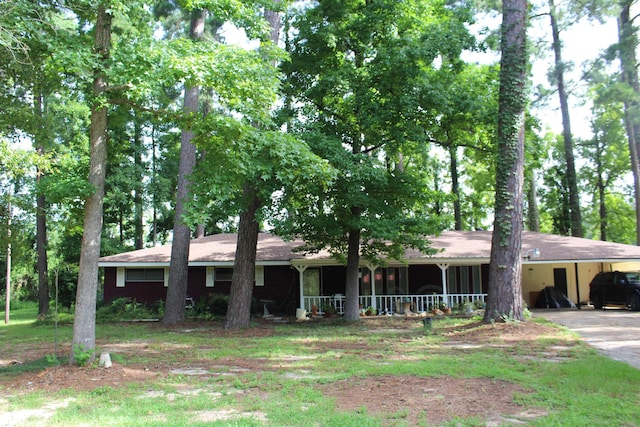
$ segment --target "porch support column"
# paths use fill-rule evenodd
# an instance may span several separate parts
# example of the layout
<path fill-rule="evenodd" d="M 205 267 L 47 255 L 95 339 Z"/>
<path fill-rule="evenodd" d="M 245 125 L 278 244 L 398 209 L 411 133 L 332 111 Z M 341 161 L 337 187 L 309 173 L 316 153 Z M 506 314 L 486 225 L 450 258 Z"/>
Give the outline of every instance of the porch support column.
<path fill-rule="evenodd" d="M 447 275 L 446 273 L 449 266 L 449 264 L 448 264 L 440 263 L 442 264 L 437 264 L 440 269 L 441 269 L 442 277 L 443 299 L 447 306 L 450 306 L 448 299 L 448 293 L 447 288 L 448 290 L 447 281 Z"/>
<path fill-rule="evenodd" d="M 371 274 L 371 280 L 370 284 L 371 290 L 371 307 L 377 311 L 377 306 L 375 288 L 375 271 L 378 267 L 378 266 L 368 263 L 367 262 L 366 267 L 370 270 Z"/>
<path fill-rule="evenodd" d="M 300 293 L 299 308 L 304 309 L 305 309 L 304 300 L 304 277 L 303 272 L 309 267 L 306 265 L 293 265 L 293 266 L 299 273 L 299 289 Z"/>
<path fill-rule="evenodd" d="M 576 304 L 578 309 L 581 309 L 580 298 L 580 283 L 579 276 L 578 263 L 574 263 L 575 273 L 576 286 L 577 298 L 577 304 Z"/>

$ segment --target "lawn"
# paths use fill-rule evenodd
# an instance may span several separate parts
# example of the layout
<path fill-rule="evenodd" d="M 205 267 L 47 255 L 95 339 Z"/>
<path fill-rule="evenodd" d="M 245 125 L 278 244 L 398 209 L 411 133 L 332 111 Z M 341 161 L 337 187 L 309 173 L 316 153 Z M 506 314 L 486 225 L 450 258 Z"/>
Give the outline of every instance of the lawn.
<path fill-rule="evenodd" d="M 640 370 L 602 356 L 565 329 L 541 320 L 484 325 L 476 319 L 436 319 L 430 328 L 418 320 L 378 317 L 348 324 L 339 319 L 321 319 L 300 323 L 277 323 L 257 318 L 249 329 L 233 332 L 223 330 L 221 321 L 191 322 L 168 330 L 153 322 L 110 322 L 97 325 L 98 353 L 109 353 L 113 364 L 109 369 L 92 363 L 82 367 L 69 367 L 65 362 L 70 350 L 72 327 L 68 322 L 34 322 L 35 308 L 26 307 L 11 313 L 11 324 L 0 326 L 0 425 L 5 426 L 349 426 L 462 426 L 515 425 L 548 426 L 606 425 L 627 426 L 639 425 Z"/>

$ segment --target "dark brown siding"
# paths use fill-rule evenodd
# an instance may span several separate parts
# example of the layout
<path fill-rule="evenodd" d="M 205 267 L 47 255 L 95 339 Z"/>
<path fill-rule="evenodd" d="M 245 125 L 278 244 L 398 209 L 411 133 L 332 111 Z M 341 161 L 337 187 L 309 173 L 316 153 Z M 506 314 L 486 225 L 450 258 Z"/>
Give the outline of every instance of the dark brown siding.
<path fill-rule="evenodd" d="M 299 299 L 299 282 L 297 270 L 286 266 L 267 266 L 264 270 L 264 286 L 255 286 L 253 291 L 255 300 L 267 300 L 274 301 L 268 306 L 276 313 L 294 315 Z M 116 287 L 117 268 L 111 267 L 106 267 L 104 277 L 104 300 L 106 304 L 118 298 L 125 297 L 142 303 L 152 303 L 166 299 L 166 288 L 163 282 L 126 282 L 124 287 Z M 206 287 L 206 267 L 190 267 L 189 272 L 187 296 L 193 298 L 196 302 L 211 294 L 229 295 L 230 287 L 230 281 L 216 281 L 213 287 Z"/>
<path fill-rule="evenodd" d="M 256 286 L 253 290 L 253 297 L 259 305 L 261 300 L 274 301 L 268 304 L 269 310 L 275 314 L 294 315 L 299 303 L 299 274 L 297 270 L 288 266 L 265 266 L 264 271 L 264 286 Z M 166 298 L 166 288 L 163 282 L 127 282 L 124 287 L 116 288 L 116 267 L 106 267 L 104 277 L 104 299 L 105 304 L 117 298 L 124 297 L 144 303 L 153 303 Z M 414 265 L 408 267 L 409 285 L 409 294 L 417 294 L 427 292 L 434 292 L 433 288 L 442 289 L 442 273 L 438 265 Z M 229 295 L 230 281 L 216 281 L 214 287 L 206 287 L 206 267 L 190 267 L 189 272 L 187 295 L 197 301 L 210 294 Z M 345 268 L 341 266 L 324 266 L 322 270 L 322 295 L 331 295 L 344 293 L 345 279 Z M 481 269 L 483 288 L 483 292 L 486 292 L 488 277 L 488 265 L 483 265 Z M 429 289 L 425 290 L 428 285 Z"/>
<path fill-rule="evenodd" d="M 166 299 L 166 289 L 163 282 L 126 282 L 124 287 L 116 287 L 116 280 L 117 270 L 114 266 L 105 268 L 104 289 L 104 302 L 108 303 L 118 298 L 129 298 L 138 302 L 148 303 L 152 303 Z"/>
<path fill-rule="evenodd" d="M 208 293 L 215 288 L 206 288 L 206 267 L 189 267 L 188 274 L 187 297 L 191 297 L 194 301 L 198 301 L 203 295 Z"/>
<path fill-rule="evenodd" d="M 255 286 L 253 290 L 253 298 L 257 300 L 267 300 L 274 302 L 267 305 L 272 313 L 290 315 L 295 315 L 295 310 L 299 304 L 299 288 L 298 271 L 288 266 L 269 266 L 264 268 L 264 286 Z"/>

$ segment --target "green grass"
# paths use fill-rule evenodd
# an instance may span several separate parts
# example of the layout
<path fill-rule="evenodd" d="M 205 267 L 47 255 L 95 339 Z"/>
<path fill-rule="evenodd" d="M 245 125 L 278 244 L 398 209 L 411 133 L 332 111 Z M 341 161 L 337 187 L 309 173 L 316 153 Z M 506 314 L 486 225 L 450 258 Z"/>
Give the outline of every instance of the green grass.
<path fill-rule="evenodd" d="M 54 342 L 62 348 L 70 348 L 71 324 L 56 325 L 50 322 L 34 322 L 36 308 L 29 306 L 12 311 L 11 324 L 0 326 L 0 361 L 22 358 L 22 364 L 0 365 L 0 425 L 7 414 L 34 410 L 32 418 L 22 418 L 21 426 L 279 426 L 388 426 L 429 425 L 425 413 L 413 423 L 409 408 L 380 415 L 365 406 L 353 411 L 338 411 L 335 400 L 321 391 L 336 381 L 357 378 L 405 375 L 424 378 L 479 378 L 506 381 L 520 386 L 527 391 L 513 397 L 522 407 L 540 411 L 540 416 L 522 420 L 524 425 L 539 426 L 613 425 L 628 426 L 639 425 L 640 370 L 599 355 L 562 328 L 533 342 L 502 343 L 490 338 L 497 344 L 456 348 L 446 344 L 450 339 L 444 332 L 464 325 L 469 320 L 444 320 L 435 322 L 432 330 L 425 329 L 420 322 L 404 323 L 402 328 L 395 327 L 393 322 L 377 327 L 366 321 L 351 325 L 341 321 L 278 325 L 257 324 L 248 331 L 225 332 L 219 322 L 188 323 L 182 328 L 167 330 L 155 323 L 99 323 L 96 328 L 98 348 L 109 348 L 115 366 L 133 369 L 147 369 L 162 373 L 147 382 L 96 383 L 83 392 L 65 389 L 51 391 L 22 386 L 16 391 L 8 385 L 30 372 L 37 373 L 52 365 Z M 479 417 L 454 417 L 442 425 L 481 426 L 487 422 Z M 209 375 L 192 375 L 171 369 L 197 367 L 208 370 Z M 550 347 L 563 346 L 556 359 L 548 358 Z M 84 369 L 98 377 L 102 368 L 92 365 Z M 62 349 L 58 355 L 63 362 L 66 355 Z M 30 358 L 30 354 L 48 355 Z"/>

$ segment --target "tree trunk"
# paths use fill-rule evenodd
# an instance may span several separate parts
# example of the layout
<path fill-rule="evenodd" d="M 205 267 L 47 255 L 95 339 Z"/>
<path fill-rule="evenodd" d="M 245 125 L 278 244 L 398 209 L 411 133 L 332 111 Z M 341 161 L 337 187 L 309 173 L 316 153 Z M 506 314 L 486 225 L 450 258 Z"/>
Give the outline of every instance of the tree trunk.
<path fill-rule="evenodd" d="M 187 224 L 183 222 L 184 207 L 190 196 L 190 177 L 196 162 L 196 148 L 192 141 L 194 134 L 190 129 L 183 129 L 181 135 L 181 142 L 178 183 L 172 245 L 168 287 L 163 324 L 171 325 L 183 322 L 185 318 L 185 300 L 187 296 L 188 276 L 188 265 L 191 231 Z M 206 10 L 196 10 L 192 12 L 190 28 L 190 38 L 194 40 L 203 39 L 206 14 Z M 199 98 L 199 87 L 192 87 L 185 85 L 184 110 L 185 116 L 198 112 Z"/>
<path fill-rule="evenodd" d="M 573 144 L 568 101 L 568 97 L 565 86 L 564 79 L 564 69 L 565 65 L 562 59 L 562 43 L 560 39 L 557 17 L 557 12 L 555 7 L 554 0 L 549 0 L 551 25 L 552 29 L 553 43 L 553 47 L 555 59 L 555 74 L 561 110 L 563 129 L 564 151 L 566 166 L 566 176 L 569 193 L 569 198 L 571 225 L 571 235 L 575 237 L 583 237 L 580 203 L 577 185 L 577 177 L 575 165 Z"/>
<path fill-rule="evenodd" d="M 250 200 L 249 206 L 240 215 L 237 244 L 229 302 L 225 324 L 225 329 L 237 329 L 248 327 L 250 322 L 252 293 L 255 280 L 255 265 L 259 228 L 259 224 L 256 220 L 256 213 L 261 204 L 252 185 L 246 184 L 244 190 L 245 199 Z"/>
<path fill-rule="evenodd" d="M 488 297 L 484 320 L 488 322 L 506 319 L 522 320 L 524 314 L 521 285 L 521 255 L 523 215 L 524 116 L 526 105 L 526 83 L 527 75 L 526 24 L 527 4 L 526 0 L 503 0 L 503 7 L 499 109 L 498 126 L 498 158 L 496 184 L 495 218 L 489 272 Z"/>
<path fill-rule="evenodd" d="M 346 273 L 345 296 L 344 318 L 348 321 L 356 321 L 360 320 L 359 311 L 359 267 L 361 230 L 357 229 L 353 229 L 349 231 L 348 239 L 347 260 Z M 352 209 L 354 216 L 359 217 L 360 214 L 358 209 Z"/>
<path fill-rule="evenodd" d="M 37 193 L 36 204 L 36 244 L 37 260 L 38 282 L 38 316 L 44 316 L 48 314 L 50 309 L 49 287 L 48 276 L 47 236 L 46 215 L 46 198 L 44 193 L 39 189 Z M 45 155 L 43 130 L 41 126 L 43 113 L 43 95 L 39 90 L 37 94 L 34 98 L 35 106 L 35 111 L 40 121 L 36 136 L 36 152 L 41 157 Z M 40 185 L 43 175 L 43 171 L 37 166 L 36 175 L 37 186 Z"/>
<path fill-rule="evenodd" d="M 155 125 L 152 130 L 151 140 L 152 144 L 152 155 L 151 159 L 152 175 L 152 187 L 153 189 L 151 197 L 152 197 L 152 224 L 151 243 L 154 248 L 157 244 L 157 228 L 158 224 L 157 217 L 157 206 L 158 202 L 157 197 L 157 184 L 156 149 L 156 142 Z"/>
<path fill-rule="evenodd" d="M 273 44 L 277 46 L 279 41 L 280 30 L 281 24 L 281 13 L 267 9 L 265 9 L 264 14 L 265 20 L 269 23 L 271 30 L 270 39 Z M 280 3 L 280 0 L 275 0 L 274 2 L 275 4 Z"/>
<path fill-rule="evenodd" d="M 37 262 L 38 278 L 38 299 L 39 303 L 38 316 L 44 316 L 48 314 L 50 309 L 48 274 L 47 239 L 46 216 L 46 199 L 45 195 L 39 192 L 36 201 L 37 216 L 36 235 Z M 42 177 L 42 172 L 38 168 L 37 173 L 37 182 L 39 183 Z M 45 153 L 42 147 L 38 147 L 38 151 L 41 156 Z"/>
<path fill-rule="evenodd" d="M 94 72 L 93 93 L 96 99 L 91 109 L 90 138 L 90 159 L 89 182 L 95 190 L 85 201 L 84 228 L 80 258 L 75 308 L 72 348 L 69 359 L 71 364 L 76 363 L 76 351 L 83 352 L 89 352 L 93 359 L 95 348 L 95 318 L 98 281 L 98 264 L 100 253 L 104 189 L 106 175 L 108 109 L 100 99 L 105 93 L 107 86 L 106 78 L 103 71 L 99 69 Z M 106 67 L 110 51 L 111 23 L 113 18 L 102 3 L 98 8 L 95 29 L 94 51 L 99 57 L 102 65 Z"/>
<path fill-rule="evenodd" d="M 607 241 L 606 229 L 607 231 L 607 213 L 605 197 L 606 187 L 603 176 L 602 153 L 602 148 L 597 133 L 595 136 L 595 153 L 594 158 L 596 165 L 596 174 L 597 172 L 596 181 L 599 207 L 600 241 Z"/>
<path fill-rule="evenodd" d="M 144 210 L 143 195 L 144 191 L 143 184 L 144 168 L 142 158 L 143 147 L 142 138 L 142 120 L 134 114 L 133 121 L 134 119 L 134 160 L 136 173 L 139 174 L 135 182 L 134 191 L 134 249 L 142 249 L 144 246 L 144 229 L 143 214 Z"/>
<path fill-rule="evenodd" d="M 537 187 L 535 174 L 532 170 L 528 175 L 529 179 L 529 184 L 527 192 L 527 226 L 529 231 L 540 232 L 540 222 L 539 211 L 537 201 Z"/>
<path fill-rule="evenodd" d="M 634 0 L 626 0 L 621 3 L 621 10 L 619 20 L 619 51 L 621 66 L 622 81 L 630 86 L 635 96 L 632 100 L 628 99 L 624 100 L 625 118 L 625 125 L 627 133 L 631 160 L 632 172 L 634 180 L 635 209 L 636 217 L 636 244 L 640 246 L 640 153 L 638 137 L 640 134 L 640 118 L 637 114 L 637 110 L 639 106 L 637 100 L 640 95 L 640 85 L 636 65 L 636 51 L 638 44 L 637 30 L 632 21 L 630 9 Z"/>
<path fill-rule="evenodd" d="M 248 201 L 248 206 L 240 215 L 240 219 L 238 227 L 238 237 L 230 295 L 225 324 L 225 329 L 237 329 L 248 327 L 250 322 L 252 293 L 255 280 L 255 265 L 259 227 L 256 214 L 263 202 L 258 198 L 258 190 L 250 183 L 244 183 L 244 199 Z M 280 13 L 265 9 L 264 16 L 271 28 L 270 38 L 274 46 L 278 44 L 280 25 Z"/>
<path fill-rule="evenodd" d="M 452 183 L 452 187 L 451 190 L 454 197 L 453 203 L 454 207 L 454 230 L 462 230 L 461 198 L 461 194 L 460 190 L 457 163 L 458 165 L 457 152 L 457 146 L 449 142 L 450 167 L 450 171 Z"/>

